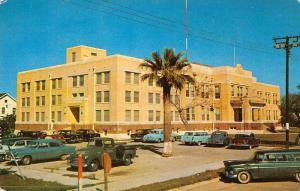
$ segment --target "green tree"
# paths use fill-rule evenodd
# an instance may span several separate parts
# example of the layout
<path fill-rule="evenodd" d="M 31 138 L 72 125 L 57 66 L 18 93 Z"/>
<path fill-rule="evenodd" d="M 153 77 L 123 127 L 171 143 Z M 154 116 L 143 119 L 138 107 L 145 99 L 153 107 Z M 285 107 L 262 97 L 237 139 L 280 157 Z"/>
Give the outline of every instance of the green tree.
<path fill-rule="evenodd" d="M 16 116 L 13 114 L 5 116 L 1 119 L 0 120 L 0 126 L 2 130 L 2 136 L 4 136 L 10 133 L 14 132 L 15 128 L 15 126 Z"/>
<path fill-rule="evenodd" d="M 171 128 L 171 118 L 172 120 L 171 111 L 171 102 L 170 97 L 171 89 L 174 88 L 177 90 L 181 90 L 186 83 L 194 83 L 194 79 L 187 73 L 191 67 L 191 66 L 183 56 L 182 52 L 175 54 L 173 49 L 164 49 L 162 58 L 159 52 L 153 52 L 150 59 L 145 59 L 143 63 L 140 64 L 140 67 L 144 69 L 147 73 L 141 76 L 142 81 L 145 81 L 146 79 L 151 80 L 157 83 L 163 90 L 163 100 L 164 116 L 163 120 L 164 134 L 164 146 L 162 155 L 167 157 L 172 155 Z"/>

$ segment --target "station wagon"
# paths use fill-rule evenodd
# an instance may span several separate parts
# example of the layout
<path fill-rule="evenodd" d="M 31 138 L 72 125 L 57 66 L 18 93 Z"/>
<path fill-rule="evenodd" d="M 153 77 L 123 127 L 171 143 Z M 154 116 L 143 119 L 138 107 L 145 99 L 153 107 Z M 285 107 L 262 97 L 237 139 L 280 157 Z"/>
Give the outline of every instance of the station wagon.
<path fill-rule="evenodd" d="M 184 144 L 195 144 L 199 145 L 203 144 L 207 144 L 208 140 L 210 136 L 207 132 L 201 131 L 187 131 L 189 132 L 184 132 L 186 133 L 182 136 L 181 137 L 181 142 Z"/>
<path fill-rule="evenodd" d="M 151 133 L 144 135 L 143 140 L 143 142 L 162 142 L 164 141 L 164 137 L 163 130 L 161 129 L 155 129 L 151 131 L 149 132 Z M 171 139 L 173 141 L 177 140 L 176 139 L 176 135 L 173 133 L 172 132 Z"/>
<path fill-rule="evenodd" d="M 220 145 L 224 146 L 229 144 L 230 140 L 228 133 L 224 131 L 216 131 L 212 133 L 210 139 L 209 137 L 207 145 Z"/>
<path fill-rule="evenodd" d="M 225 170 L 225 174 L 228 179 L 237 178 L 238 181 L 243 184 L 248 183 L 253 179 L 266 178 L 284 178 L 293 177 L 300 182 L 300 150 L 294 150 L 273 150 L 257 151 L 254 155 L 250 160 L 234 160 L 224 161 Z"/>

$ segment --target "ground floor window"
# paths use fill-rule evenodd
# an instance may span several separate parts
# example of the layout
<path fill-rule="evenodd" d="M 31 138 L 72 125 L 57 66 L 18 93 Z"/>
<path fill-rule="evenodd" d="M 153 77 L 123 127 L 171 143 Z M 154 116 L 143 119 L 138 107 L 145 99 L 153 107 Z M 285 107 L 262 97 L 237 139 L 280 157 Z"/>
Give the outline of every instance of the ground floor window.
<path fill-rule="evenodd" d="M 242 120 L 242 116 L 243 112 L 242 113 L 242 108 L 234 108 L 234 121 L 239 122 L 243 121 Z"/>

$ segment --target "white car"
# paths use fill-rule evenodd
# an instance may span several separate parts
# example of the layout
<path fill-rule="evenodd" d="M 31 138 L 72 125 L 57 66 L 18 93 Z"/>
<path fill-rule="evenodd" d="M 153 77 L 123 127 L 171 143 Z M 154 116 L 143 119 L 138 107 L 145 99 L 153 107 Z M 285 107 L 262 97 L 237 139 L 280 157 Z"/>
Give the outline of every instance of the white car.
<path fill-rule="evenodd" d="M 10 146 L 6 145 L 0 145 L 0 162 L 1 162 L 5 161 L 7 153 L 8 151 L 9 153 L 9 146 L 11 150 L 12 149 L 13 149 L 25 147 L 33 140 L 19 140 L 17 141 L 16 141 L 11 145 Z"/>

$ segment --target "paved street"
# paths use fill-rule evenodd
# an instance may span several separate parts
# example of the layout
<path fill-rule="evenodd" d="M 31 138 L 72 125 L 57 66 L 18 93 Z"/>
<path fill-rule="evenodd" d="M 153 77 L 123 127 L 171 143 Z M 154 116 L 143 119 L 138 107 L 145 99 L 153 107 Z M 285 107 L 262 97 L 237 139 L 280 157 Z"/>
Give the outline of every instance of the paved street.
<path fill-rule="evenodd" d="M 300 183 L 292 180 L 273 181 L 269 180 L 259 181 L 255 181 L 248 184 L 239 184 L 235 182 L 227 183 L 224 182 L 219 180 L 219 178 L 217 178 L 212 180 L 198 183 L 175 189 L 169 190 L 172 191 L 203 191 L 201 190 L 210 191 L 300 191 Z"/>

